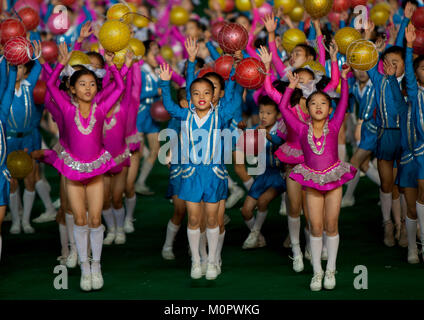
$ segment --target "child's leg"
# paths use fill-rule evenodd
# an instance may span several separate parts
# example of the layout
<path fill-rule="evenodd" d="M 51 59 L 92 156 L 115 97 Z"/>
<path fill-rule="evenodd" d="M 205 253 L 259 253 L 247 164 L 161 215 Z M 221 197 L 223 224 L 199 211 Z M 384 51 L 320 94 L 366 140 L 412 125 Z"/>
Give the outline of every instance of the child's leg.
<path fill-rule="evenodd" d="M 408 243 L 408 262 L 412 264 L 419 263 L 418 253 L 416 241 L 417 229 L 417 215 L 416 206 L 418 191 L 416 188 L 405 188 L 404 193 L 407 206 L 407 215 L 405 219 L 406 230 Z"/>
<path fill-rule="evenodd" d="M 234 169 L 237 175 L 239 176 L 248 192 L 254 181 L 254 179 L 250 176 L 249 176 L 247 172 L 246 167 L 244 160 L 245 160 L 244 153 L 240 151 L 233 151 L 233 157 Z"/>
<path fill-rule="evenodd" d="M 200 241 L 200 226 L 202 211 L 202 207 L 201 203 L 186 201 L 187 210 L 188 214 L 188 223 L 187 234 L 191 252 L 192 260 L 191 277 L 197 279 L 201 277 L 202 275 L 200 263 L 199 247 Z"/>
<path fill-rule="evenodd" d="M 69 254 L 69 240 L 66 225 L 65 213 L 60 207 L 57 213 L 56 220 L 57 224 L 58 222 L 61 247 L 61 264 L 65 264 L 67 258 Z"/>
<path fill-rule="evenodd" d="M 5 206 L 0 206 L 0 260 L 1 262 L 2 245 L 2 225 L 5 215 L 7 206 L 3 205 Z"/>
<path fill-rule="evenodd" d="M 136 152 L 132 152 L 130 160 L 131 162 L 128 172 L 126 181 L 125 200 L 126 213 L 124 229 L 126 233 L 130 233 L 134 232 L 133 222 L 134 218 L 134 212 L 136 204 L 136 197 L 134 188 L 134 184 L 137 176 L 140 159 L 140 154 L 137 150 Z"/>
<path fill-rule="evenodd" d="M 206 274 L 206 279 L 211 280 L 217 278 L 218 272 L 216 265 L 217 249 L 219 238 L 219 234 L 220 230 L 218 222 L 218 214 L 220 202 L 215 203 L 204 203 L 204 208 L 206 219 L 206 224 L 207 228 L 206 232 L 208 245 L 208 262 Z M 225 209 L 225 203 L 223 203 L 224 207 Z"/>
<path fill-rule="evenodd" d="M 10 186 L 9 206 L 10 208 L 12 219 L 12 225 L 10 231 L 11 234 L 19 234 L 21 231 L 21 226 L 19 212 L 18 182 L 16 179 L 11 179 Z"/>
<path fill-rule="evenodd" d="M 140 193 L 148 195 L 151 195 L 152 193 L 146 185 L 146 180 L 152 169 L 156 161 L 158 154 L 160 146 L 158 138 L 158 133 L 150 133 L 146 135 L 148 140 L 150 151 L 149 156 L 144 159 L 140 174 L 136 184 L 139 188 Z"/>
<path fill-rule="evenodd" d="M 223 246 L 225 235 L 225 229 L 224 218 L 226 205 L 226 201 L 224 200 L 219 201 L 218 215 L 219 235 L 217 248 L 216 253 L 216 257 L 215 261 L 220 268 L 222 259 L 221 258 L 221 254 Z"/>
<path fill-rule="evenodd" d="M 300 217 L 300 212 L 302 204 L 302 190 L 301 185 L 292 179 L 288 177 L 289 173 L 287 173 L 286 181 L 288 201 L 287 200 L 288 208 L 288 227 L 291 245 L 292 245 L 293 256 L 295 257 L 301 255 L 300 242 L 300 224 L 301 226 Z"/>
<path fill-rule="evenodd" d="M 419 179 L 417 180 L 418 184 L 418 195 L 416 205 L 416 212 L 419 225 L 420 229 L 420 239 L 421 239 L 423 258 L 424 256 L 424 205 L 424 181 L 423 179 Z"/>
<path fill-rule="evenodd" d="M 276 189 L 272 188 L 269 188 L 259 197 L 257 202 L 258 210 L 253 229 L 258 231 L 260 232 L 263 224 L 266 218 L 268 211 L 268 206 L 270 202 L 274 199 L 279 196 L 279 194 Z"/>
<path fill-rule="evenodd" d="M 208 256 L 207 249 L 207 218 L 205 214 L 204 204 L 203 200 L 201 203 L 202 209 L 201 208 L 200 223 L 200 239 L 199 250 L 202 269 L 202 274 L 205 274 L 206 272 Z"/>
<path fill-rule="evenodd" d="M 173 243 L 178 232 L 180 228 L 181 224 L 186 212 L 186 208 L 185 201 L 179 199 L 177 195 L 175 195 L 171 198 L 173 199 L 174 213 L 172 217 L 169 221 L 167 226 L 166 237 L 165 242 L 162 249 L 162 255 L 164 259 L 171 260 L 175 259 L 173 252 Z"/>
<path fill-rule="evenodd" d="M 115 244 L 123 244 L 126 242 L 126 238 L 124 230 L 125 212 L 125 208 L 123 207 L 123 203 L 122 199 L 124 191 L 125 191 L 126 179 L 128 171 L 128 167 L 124 167 L 121 172 L 111 177 L 111 184 L 113 215 L 114 213 L 117 229 L 115 241 Z"/>
<path fill-rule="evenodd" d="M 35 188 L 38 194 L 44 205 L 46 210 L 45 214 L 46 216 L 47 217 L 41 221 L 46 221 L 45 219 L 52 218 L 56 215 L 56 211 L 53 205 L 50 195 L 50 189 L 49 185 L 41 176 L 41 168 L 40 164 L 36 163 L 35 176 Z"/>
<path fill-rule="evenodd" d="M 104 178 L 104 187 L 103 206 L 102 215 L 104 219 L 107 229 L 107 234 L 103 244 L 108 245 L 112 244 L 115 239 L 116 235 L 116 224 L 115 217 L 111 205 L 111 176 L 105 173 Z"/>
<path fill-rule="evenodd" d="M 249 196 L 247 196 L 244 202 L 244 204 L 241 211 L 242 212 L 242 216 L 246 224 L 250 231 L 252 231 L 255 223 L 255 218 L 253 214 L 253 211 L 256 206 L 257 202 L 257 200 Z"/>
<path fill-rule="evenodd" d="M 23 195 L 23 207 L 22 226 L 25 233 L 35 233 L 34 229 L 30 226 L 30 217 L 35 197 L 35 160 L 33 160 L 33 171 L 24 179 L 25 189 Z"/>
<path fill-rule="evenodd" d="M 395 240 L 399 240 L 400 236 L 401 222 L 401 207 L 400 192 L 404 193 L 403 192 L 403 190 L 399 190 L 399 187 L 396 185 L 393 186 L 392 197 L 392 212 L 393 220 L 395 224 Z M 396 176 L 395 173 L 394 176 Z"/>

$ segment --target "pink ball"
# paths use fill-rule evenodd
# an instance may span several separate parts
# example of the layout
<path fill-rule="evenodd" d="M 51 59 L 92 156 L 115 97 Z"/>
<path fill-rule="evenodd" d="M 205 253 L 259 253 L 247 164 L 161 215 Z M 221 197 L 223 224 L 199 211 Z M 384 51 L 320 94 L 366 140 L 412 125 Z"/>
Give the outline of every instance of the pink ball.
<path fill-rule="evenodd" d="M 40 6 L 37 0 L 18 0 L 14 6 L 14 8 L 17 12 L 18 11 L 24 7 L 30 7 L 36 11 L 36 12 L 40 12 Z"/>
<path fill-rule="evenodd" d="M 48 20 L 47 25 L 49 29 L 53 34 L 57 35 L 66 33 L 69 28 L 69 22 L 67 19 L 66 15 L 63 13 L 57 13 L 51 15 Z"/>
<path fill-rule="evenodd" d="M 242 25 L 235 23 L 229 23 L 224 25 L 220 31 L 218 35 L 218 42 L 223 51 L 230 54 L 240 50 L 244 50 L 246 48 L 248 41 L 248 33 L 246 29 Z"/>
<path fill-rule="evenodd" d="M 258 9 L 259 13 L 261 18 L 265 17 L 267 15 L 272 14 L 273 10 L 273 8 L 269 3 L 265 3 L 260 7 Z"/>
<path fill-rule="evenodd" d="M 161 99 L 152 104 L 150 111 L 150 113 L 152 117 L 155 121 L 161 122 L 165 122 L 171 119 L 171 117 L 165 108 Z"/>

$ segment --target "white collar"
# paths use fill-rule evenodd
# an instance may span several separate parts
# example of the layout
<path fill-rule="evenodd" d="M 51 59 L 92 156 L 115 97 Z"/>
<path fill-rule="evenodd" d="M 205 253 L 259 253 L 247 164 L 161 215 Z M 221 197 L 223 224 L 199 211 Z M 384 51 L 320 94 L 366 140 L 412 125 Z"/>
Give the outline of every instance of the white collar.
<path fill-rule="evenodd" d="M 365 85 L 361 90 L 360 85 L 358 82 L 356 84 L 358 88 L 359 96 L 362 98 L 366 90 L 370 87 L 372 87 L 372 82 L 370 78 Z"/>
<path fill-rule="evenodd" d="M 24 79 L 20 81 L 20 84 L 19 89 L 15 89 L 15 95 L 18 97 L 20 97 L 22 93 L 22 89 L 21 91 L 22 86 L 28 86 L 28 88 L 31 84 L 30 82 L 25 79 Z"/>
<path fill-rule="evenodd" d="M 201 118 L 198 115 L 196 111 L 194 111 L 194 118 L 196 122 L 198 128 L 201 128 L 206 122 L 210 116 L 214 109 L 211 107 L 209 110 L 208 114 Z"/>
<path fill-rule="evenodd" d="M 141 68 L 141 69 L 147 73 L 149 73 L 155 81 L 156 83 L 159 79 L 156 73 L 151 67 L 148 63 L 144 63 Z"/>
<path fill-rule="evenodd" d="M 400 83 L 404 77 L 405 75 L 406 74 L 402 74 L 399 78 L 398 76 L 397 79 L 398 83 Z"/>

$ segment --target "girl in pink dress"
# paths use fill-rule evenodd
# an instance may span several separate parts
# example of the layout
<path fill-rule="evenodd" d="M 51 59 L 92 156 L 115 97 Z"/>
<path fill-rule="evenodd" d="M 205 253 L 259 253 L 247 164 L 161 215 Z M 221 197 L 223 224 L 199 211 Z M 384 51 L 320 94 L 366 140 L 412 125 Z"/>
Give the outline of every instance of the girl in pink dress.
<path fill-rule="evenodd" d="M 333 118 L 329 121 L 329 115 L 331 111 L 331 99 L 325 92 L 316 91 L 311 94 L 306 101 L 311 120 L 303 122 L 289 109 L 289 103 L 293 91 L 299 83 L 300 79 L 298 74 L 286 73 L 291 83 L 285 91 L 280 107 L 285 123 L 289 124 L 299 137 L 299 141 L 303 151 L 304 163 L 297 164 L 288 176 L 306 189 L 306 203 L 311 229 L 310 243 L 314 273 L 310 286 L 312 291 L 321 291 L 324 274 L 321 267 L 322 237 L 324 226 L 327 234 L 328 260 L 324 283 L 325 289 L 333 289 L 336 284 L 335 280 L 336 260 L 339 241 L 338 230 L 338 218 L 340 209 L 342 193 L 342 185 L 353 178 L 356 172 L 354 167 L 339 160 L 337 147 L 339 131 L 344 118 L 344 114 L 348 105 L 348 86 L 346 77 L 350 68 L 346 67 L 342 73 L 342 91 L 340 100 Z M 269 71 L 272 55 L 265 51 L 262 55 L 262 59 Z M 269 87 L 269 77 L 266 81 Z"/>
<path fill-rule="evenodd" d="M 100 289 L 103 285 L 103 278 L 101 273 L 100 262 L 103 240 L 103 226 L 101 226 L 101 215 L 104 193 L 104 185 L 103 174 L 113 168 L 115 163 L 110 153 L 105 150 L 103 144 L 103 123 L 106 115 L 120 97 L 124 90 L 124 84 L 119 72 L 113 64 L 113 54 L 106 54 L 106 61 L 110 68 L 116 83 L 114 92 L 105 100 L 96 103 L 95 99 L 98 89 L 98 81 L 93 72 L 85 70 L 78 71 L 73 74 L 70 81 L 70 90 L 73 96 L 71 102 L 64 98 L 62 93 L 56 85 L 59 73 L 69 61 L 70 55 L 66 46 L 63 42 L 59 48 L 59 56 L 56 71 L 47 83 L 48 91 L 59 107 L 63 117 L 63 125 L 60 129 L 61 135 L 65 135 L 65 142 L 62 150 L 52 164 L 60 173 L 66 177 L 66 186 L 67 196 L 75 219 L 74 235 L 78 253 L 81 263 L 82 274 L 80 284 L 82 290 L 87 291 L 94 289 Z M 93 260 L 90 266 L 87 256 L 87 236 L 90 238 Z"/>

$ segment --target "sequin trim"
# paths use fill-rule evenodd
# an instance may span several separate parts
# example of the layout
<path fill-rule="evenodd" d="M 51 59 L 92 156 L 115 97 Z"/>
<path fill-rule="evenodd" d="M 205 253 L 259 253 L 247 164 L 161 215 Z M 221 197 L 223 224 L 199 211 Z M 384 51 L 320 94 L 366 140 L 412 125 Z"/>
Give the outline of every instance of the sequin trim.
<path fill-rule="evenodd" d="M 328 119 L 327 119 L 324 125 L 323 132 L 324 133 L 322 133 L 324 137 L 321 149 L 319 151 L 317 148 L 314 141 L 313 140 L 314 133 L 313 132 L 312 121 L 309 121 L 308 134 L 307 138 L 309 146 L 310 146 L 312 151 L 317 155 L 321 155 L 324 151 L 326 143 L 326 138 L 329 131 L 328 126 Z"/>
<path fill-rule="evenodd" d="M 414 158 L 412 154 L 413 153 L 409 153 L 401 157 L 400 164 L 403 165 L 407 164 L 412 161 L 414 160 Z"/>
<path fill-rule="evenodd" d="M 188 178 L 193 175 L 195 171 L 195 167 L 190 167 L 186 169 L 181 172 L 184 173 L 188 171 L 189 173 L 185 175 L 182 175 L 182 178 Z"/>
<path fill-rule="evenodd" d="M 224 180 L 225 178 L 225 173 L 221 171 L 220 173 L 220 171 L 217 167 L 213 167 L 212 169 L 216 176 L 221 179 Z"/>
<path fill-rule="evenodd" d="M 286 155 L 288 156 L 295 157 L 299 157 L 303 156 L 303 150 L 301 149 L 296 149 L 291 147 L 288 143 L 284 143 L 284 144 L 280 146 L 280 151 Z"/>
<path fill-rule="evenodd" d="M 82 173 L 89 173 L 95 170 L 100 168 L 100 167 L 108 162 L 112 159 L 112 157 L 108 151 L 104 151 L 104 152 L 100 157 L 95 160 L 91 162 L 86 163 L 76 160 L 65 150 L 64 150 L 57 156 L 64 161 L 65 165 L 66 165 L 72 169 L 78 171 Z"/>
<path fill-rule="evenodd" d="M 139 132 L 138 132 L 135 134 L 127 137 L 125 141 L 126 141 L 127 144 L 132 144 L 136 143 L 141 142 L 143 138 L 143 134 Z"/>
<path fill-rule="evenodd" d="M 117 165 L 121 164 L 124 161 L 128 158 L 129 158 L 130 154 L 130 151 L 127 147 L 123 154 L 121 154 L 114 158 L 114 160 L 116 164 Z"/>
<path fill-rule="evenodd" d="M 351 167 L 348 163 L 342 162 L 339 159 L 337 162 L 325 170 L 321 171 L 314 170 L 310 168 L 303 164 L 296 165 L 293 169 L 293 173 L 302 175 L 305 181 L 312 180 L 313 182 L 322 186 L 327 184 L 341 180 L 342 176 L 347 173 L 351 172 Z"/>
<path fill-rule="evenodd" d="M 75 107 L 75 115 L 74 120 L 76 125 L 81 134 L 87 135 L 91 134 L 92 131 L 96 122 L 95 113 L 97 108 L 97 104 L 95 102 L 90 111 L 91 112 L 90 117 L 89 124 L 87 128 L 84 128 L 80 120 L 80 115 L 79 108 L 75 103 L 73 100 L 72 103 Z"/>

